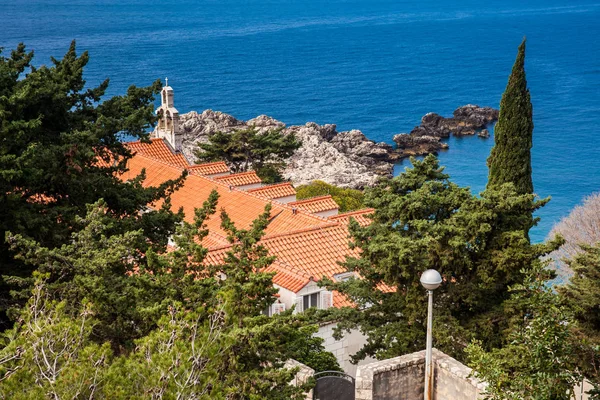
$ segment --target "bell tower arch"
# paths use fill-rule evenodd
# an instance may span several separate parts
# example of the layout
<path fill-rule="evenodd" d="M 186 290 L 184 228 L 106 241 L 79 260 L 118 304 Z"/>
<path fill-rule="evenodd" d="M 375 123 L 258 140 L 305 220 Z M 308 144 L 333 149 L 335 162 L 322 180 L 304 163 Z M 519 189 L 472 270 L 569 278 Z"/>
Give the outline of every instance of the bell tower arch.
<path fill-rule="evenodd" d="M 153 137 L 160 138 L 168 142 L 175 152 L 181 152 L 182 148 L 182 133 L 180 129 L 179 118 L 179 112 L 174 106 L 174 93 L 172 88 L 168 84 L 168 79 L 166 79 L 165 85 L 161 91 L 161 105 L 157 108 L 156 113 L 159 119 L 158 123 L 153 133 Z"/>

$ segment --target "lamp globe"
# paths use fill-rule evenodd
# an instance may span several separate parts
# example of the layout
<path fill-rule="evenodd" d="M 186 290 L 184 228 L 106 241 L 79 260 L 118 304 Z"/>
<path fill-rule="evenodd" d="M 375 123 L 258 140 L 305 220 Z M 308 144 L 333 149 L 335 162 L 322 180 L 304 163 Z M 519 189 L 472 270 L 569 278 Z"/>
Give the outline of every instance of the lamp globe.
<path fill-rule="evenodd" d="M 442 278 L 439 272 L 433 269 L 427 269 L 421 276 L 420 281 L 423 287 L 428 290 L 432 291 L 438 288 L 442 282 Z"/>

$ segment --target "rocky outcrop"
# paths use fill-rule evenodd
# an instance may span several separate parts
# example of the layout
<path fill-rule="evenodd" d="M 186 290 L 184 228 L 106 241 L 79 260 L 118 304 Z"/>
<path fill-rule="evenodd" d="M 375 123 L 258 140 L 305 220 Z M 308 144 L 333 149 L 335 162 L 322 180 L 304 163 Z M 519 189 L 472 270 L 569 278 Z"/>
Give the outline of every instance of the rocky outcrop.
<path fill-rule="evenodd" d="M 442 149 L 447 149 L 448 145 L 441 140 L 448 138 L 452 135 L 457 136 L 477 135 L 485 138 L 489 137 L 489 132 L 486 127 L 498 120 L 498 110 L 488 107 L 481 107 L 469 104 L 458 108 L 453 112 L 453 117 L 447 118 L 441 116 L 435 113 L 429 113 L 422 117 L 420 126 L 415 127 L 408 135 L 407 133 L 395 135 L 393 139 L 396 143 L 399 151 L 404 156 L 420 155 L 434 153 Z"/>
<path fill-rule="evenodd" d="M 393 137 L 394 142 L 397 144 L 397 150 L 400 157 L 405 157 L 436 153 L 440 150 L 449 148 L 448 144 L 441 142 L 439 137 L 425 135 L 421 136 L 417 136 L 410 134 L 398 134 Z"/>
<path fill-rule="evenodd" d="M 478 134 L 482 137 L 490 136 L 486 127 L 497 119 L 498 111 L 491 108 L 472 105 L 466 105 L 455 110 L 452 118 L 446 118 L 434 113 L 429 113 L 422 118 L 420 125 L 407 134 L 394 135 L 395 148 L 386 143 L 376 143 L 366 138 L 360 130 L 338 132 L 334 124 L 321 125 L 311 122 L 301 126 L 288 126 L 273 118 L 263 115 L 247 121 L 241 121 L 225 113 L 208 110 L 201 113 L 191 112 L 180 116 L 180 125 L 183 132 L 183 154 L 191 161 L 195 160 L 194 152 L 198 143 L 208 142 L 209 136 L 219 131 L 228 132 L 253 125 L 262 131 L 278 128 L 284 135 L 294 133 L 303 144 L 287 161 L 287 167 L 283 174 L 284 178 L 291 180 L 296 186 L 319 180 L 342 187 L 361 188 L 374 185 L 381 176 L 392 177 L 394 162 L 405 157 L 434 153 L 449 147 L 442 140 L 453 134 L 459 136 Z"/>
<path fill-rule="evenodd" d="M 294 126 L 286 127 L 283 123 L 265 115 L 244 122 L 224 113 L 207 110 L 200 114 L 192 112 L 179 116 L 183 134 L 183 151 L 188 160 L 195 160 L 194 152 L 198 143 L 208 142 L 208 137 L 217 131 L 228 132 L 253 125 L 263 131 L 282 127 L 282 134 L 294 133 L 303 145 L 287 161 L 287 167 L 283 174 L 284 178 L 289 179 L 297 186 L 319 180 L 342 187 L 361 188 L 374 185 L 380 176 L 391 176 L 393 171 L 393 163 L 397 158 L 397 154 L 388 143 L 376 143 L 366 138 L 364 134 L 357 130 L 338 132 L 335 125 L 320 125 L 310 122 L 302 126 Z"/>

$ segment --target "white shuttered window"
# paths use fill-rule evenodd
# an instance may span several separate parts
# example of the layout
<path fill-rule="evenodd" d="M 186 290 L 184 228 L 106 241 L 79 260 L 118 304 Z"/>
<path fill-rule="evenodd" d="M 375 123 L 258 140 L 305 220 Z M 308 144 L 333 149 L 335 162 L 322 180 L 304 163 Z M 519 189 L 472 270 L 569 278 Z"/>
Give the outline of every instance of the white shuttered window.
<path fill-rule="evenodd" d="M 295 302 L 296 305 L 295 310 L 297 312 L 302 312 L 310 308 L 328 309 L 333 306 L 333 301 L 332 292 L 328 291 L 320 291 L 301 296 L 297 296 Z"/>

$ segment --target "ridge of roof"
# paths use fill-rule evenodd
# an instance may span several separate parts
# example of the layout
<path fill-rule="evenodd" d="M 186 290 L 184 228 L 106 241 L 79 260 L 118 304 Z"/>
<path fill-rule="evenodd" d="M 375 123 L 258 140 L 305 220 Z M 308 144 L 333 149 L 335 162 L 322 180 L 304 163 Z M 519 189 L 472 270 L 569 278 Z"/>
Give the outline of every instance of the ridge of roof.
<path fill-rule="evenodd" d="M 203 163 L 190 165 L 190 168 L 198 167 L 203 166 L 210 166 L 220 164 L 227 164 L 223 161 L 217 161 L 213 162 Z"/>
<path fill-rule="evenodd" d="M 268 190 L 274 188 L 287 186 L 291 186 L 293 187 L 290 182 L 284 182 L 280 183 L 270 184 L 260 187 L 261 188 L 255 188 L 246 190 L 246 192 L 252 193 L 250 192 L 256 192 L 264 190 Z"/>
<path fill-rule="evenodd" d="M 232 181 L 235 183 L 228 183 L 234 186 L 242 186 L 251 184 L 255 184 L 262 183 L 261 178 L 257 175 L 255 171 L 248 171 L 246 172 L 236 173 L 212 178 L 215 180 L 221 182 L 228 182 Z M 238 182 L 235 181 L 242 181 Z"/>
<path fill-rule="evenodd" d="M 278 199 L 286 198 L 290 196 L 295 197 L 297 193 L 294 187 L 288 181 L 283 183 L 273 184 L 269 185 L 265 185 L 261 187 L 252 189 L 248 189 L 247 192 L 253 193 L 262 197 L 269 200 L 279 201 Z"/>
<path fill-rule="evenodd" d="M 280 233 L 265 235 L 260 240 L 261 242 L 278 239 L 284 237 L 300 235 L 305 233 L 317 231 L 322 231 L 330 229 L 330 228 L 343 227 L 339 222 L 330 221 L 330 224 L 325 225 L 302 228 Z M 220 251 L 231 247 L 235 244 L 224 244 L 224 245 L 216 247 L 209 249 L 211 251 Z"/>
<path fill-rule="evenodd" d="M 207 175 L 223 173 L 228 173 L 230 172 L 229 168 L 224 161 L 219 161 L 217 162 L 205 163 L 190 165 L 189 167 L 185 168 L 192 173 L 197 173 L 200 175 Z M 206 173 L 201 173 L 204 171 Z"/>
<path fill-rule="evenodd" d="M 216 179 L 221 179 L 233 176 L 239 176 L 252 175 L 256 175 L 256 172 L 254 171 L 248 171 L 244 172 L 232 173 L 233 174 L 221 177 L 219 177 L 213 178 Z"/>
<path fill-rule="evenodd" d="M 212 177 L 190 174 L 186 178 L 184 185 L 172 195 L 173 207 L 186 206 L 186 219 L 194 218 L 191 207 L 201 207 L 200 199 L 194 200 L 195 188 L 204 188 L 201 192 L 213 190 L 209 187 L 215 188 L 221 193 L 222 197 L 219 201 L 221 206 L 236 207 L 231 202 L 235 200 L 239 205 L 248 201 L 253 204 L 252 211 L 242 211 L 244 224 L 248 222 L 249 212 L 254 215 L 254 219 L 259 215 L 267 204 L 273 204 L 273 220 L 269 225 L 271 229 L 267 228 L 268 233 L 278 233 L 296 230 L 300 228 L 335 224 L 336 222 L 309 212 L 291 207 L 286 204 L 266 199 L 262 196 L 242 190 Z M 129 161 L 128 171 L 120 178 L 127 181 L 128 175 L 138 174 L 143 167 L 149 172 L 146 181 L 147 185 L 157 185 L 170 179 L 176 179 L 185 169 L 160 160 L 142 154 L 138 154 Z M 216 232 L 221 232 L 213 223 L 211 229 L 217 228 Z M 231 198 L 225 193 L 233 191 Z M 239 223 L 238 219 L 234 217 L 234 222 Z M 197 204 L 192 204 L 195 200 Z M 292 215 L 297 215 L 296 219 Z M 134 163 L 133 169 L 131 163 Z"/>
<path fill-rule="evenodd" d="M 300 205 L 314 202 L 315 201 L 319 201 L 328 199 L 332 199 L 332 195 L 319 195 L 321 196 L 316 196 L 309 198 L 304 199 L 289 203 L 290 204 L 296 205 Z"/>
<path fill-rule="evenodd" d="M 333 220 L 346 218 L 355 215 L 362 215 L 375 212 L 375 208 L 366 208 L 364 209 L 354 210 L 328 217 L 328 219 Z"/>
<path fill-rule="evenodd" d="M 332 197 L 331 195 L 326 195 L 324 196 L 319 196 L 308 199 L 305 199 L 298 201 L 287 203 L 291 205 L 290 206 L 299 208 L 308 211 L 312 213 L 317 213 L 334 210 L 339 210 L 339 206 Z"/>
<path fill-rule="evenodd" d="M 291 231 L 274 234 L 266 235 L 261 239 L 262 241 L 278 239 L 283 237 L 290 236 L 300 235 L 306 233 L 316 231 L 320 231 L 325 230 L 330 228 L 339 227 L 342 225 L 338 223 L 332 223 L 328 225 L 317 226 L 298 229 Z"/>
<path fill-rule="evenodd" d="M 170 163 L 162 159 L 158 159 L 145 154 L 136 153 L 133 157 L 138 157 L 160 164 L 162 164 L 170 168 L 173 168 L 181 172 L 185 171 L 187 169 L 186 168 Z M 131 158 L 130 160 L 127 161 L 131 161 Z"/>

